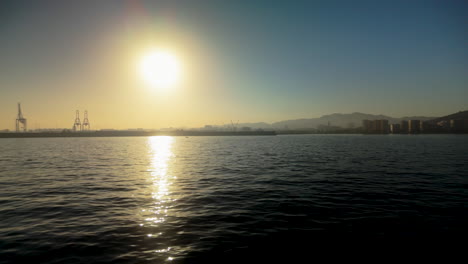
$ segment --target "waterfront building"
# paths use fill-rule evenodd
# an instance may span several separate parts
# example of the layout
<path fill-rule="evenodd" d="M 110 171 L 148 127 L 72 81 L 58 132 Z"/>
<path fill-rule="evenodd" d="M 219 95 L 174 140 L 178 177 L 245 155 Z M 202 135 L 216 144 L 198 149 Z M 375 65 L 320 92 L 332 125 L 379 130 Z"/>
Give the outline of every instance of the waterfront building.
<path fill-rule="evenodd" d="M 363 120 L 362 123 L 362 128 L 364 133 L 369 133 L 370 131 L 370 125 L 371 121 L 369 120 Z"/>
<path fill-rule="evenodd" d="M 429 130 L 430 127 L 428 123 L 424 121 L 420 121 L 419 128 L 420 132 L 425 133 L 425 132 L 429 132 L 430 128 Z"/>
<path fill-rule="evenodd" d="M 363 120 L 363 132 L 366 133 L 370 133 L 385 134 L 389 132 L 389 129 L 388 120 Z"/>
<path fill-rule="evenodd" d="M 401 132 L 401 125 L 399 124 L 391 124 L 390 127 L 390 132 L 394 134 L 402 133 Z"/>
<path fill-rule="evenodd" d="M 454 120 L 450 120 L 450 130 L 455 133 L 466 132 L 468 132 L 468 120 L 458 119 L 452 119 Z"/>
<path fill-rule="evenodd" d="M 387 133 L 389 132 L 389 124 L 388 120 L 377 120 L 378 124 L 378 133 L 388 134 Z"/>
<path fill-rule="evenodd" d="M 420 127 L 420 125 L 421 121 L 419 120 L 409 120 L 408 123 L 408 129 L 409 133 L 415 134 L 413 133 L 419 133 L 421 132 Z"/>
<path fill-rule="evenodd" d="M 401 133 L 409 133 L 409 122 L 407 120 L 403 120 L 402 122 L 401 120 L 401 124 L 400 129 Z"/>

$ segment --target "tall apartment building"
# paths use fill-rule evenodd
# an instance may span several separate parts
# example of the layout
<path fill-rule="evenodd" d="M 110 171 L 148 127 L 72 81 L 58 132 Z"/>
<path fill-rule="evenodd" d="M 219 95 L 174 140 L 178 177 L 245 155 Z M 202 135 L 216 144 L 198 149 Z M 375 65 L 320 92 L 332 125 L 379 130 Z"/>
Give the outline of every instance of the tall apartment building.
<path fill-rule="evenodd" d="M 409 122 L 407 120 L 403 120 L 402 122 L 401 120 L 401 133 L 409 133 Z"/>
<path fill-rule="evenodd" d="M 421 121 L 419 120 L 409 120 L 408 123 L 408 129 L 409 133 L 420 133 L 421 131 L 420 126 Z"/>

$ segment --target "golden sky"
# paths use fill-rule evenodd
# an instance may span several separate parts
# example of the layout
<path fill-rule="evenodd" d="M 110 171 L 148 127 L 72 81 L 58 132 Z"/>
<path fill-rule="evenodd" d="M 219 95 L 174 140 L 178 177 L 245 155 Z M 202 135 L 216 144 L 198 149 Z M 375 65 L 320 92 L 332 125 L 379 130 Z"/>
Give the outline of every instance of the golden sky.
<path fill-rule="evenodd" d="M 433 6 L 429 3 L 422 8 L 416 3 L 411 7 L 389 3 L 376 5 L 360 3 L 366 14 L 355 13 L 356 5 L 314 4 L 308 1 L 292 4 L 233 1 L 223 4 L 211 1 L 98 1 L 94 2 L 78 1 L 71 3 L 42 1 L 37 3 L 13 2 L 0 12 L 0 129 L 13 129 L 17 111 L 17 101 L 21 103 L 30 128 L 72 128 L 76 110 L 88 111 L 92 129 L 198 127 L 207 124 L 226 124 L 233 120 L 241 122 L 272 122 L 290 119 L 318 117 L 325 114 L 360 112 L 398 117 L 412 115 L 440 116 L 466 109 L 468 53 L 466 47 L 466 21 L 458 10 L 466 8 L 455 3 Z M 143 80 L 138 68 L 142 58 L 156 49 L 167 50 L 176 57 L 181 67 L 181 81 L 167 89 L 156 89 Z M 399 21 L 387 15 L 391 12 Z"/>

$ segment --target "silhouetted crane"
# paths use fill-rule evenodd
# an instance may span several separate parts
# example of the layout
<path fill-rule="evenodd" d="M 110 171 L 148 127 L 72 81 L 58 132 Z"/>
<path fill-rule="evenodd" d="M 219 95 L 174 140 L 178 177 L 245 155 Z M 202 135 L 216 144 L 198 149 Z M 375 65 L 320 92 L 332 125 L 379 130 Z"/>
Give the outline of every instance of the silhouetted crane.
<path fill-rule="evenodd" d="M 21 132 L 21 129 L 24 132 L 28 131 L 27 130 L 27 119 L 23 117 L 21 109 L 21 106 L 19 102 L 18 104 L 18 115 L 16 121 L 16 132 Z"/>
<path fill-rule="evenodd" d="M 73 130 L 74 132 L 79 131 L 81 131 L 81 122 L 79 116 L 79 112 L 80 111 L 76 110 L 76 116 L 75 121 L 73 126 Z"/>
<path fill-rule="evenodd" d="M 86 109 L 84 113 L 84 118 L 82 126 L 82 131 L 89 131 L 90 129 L 90 124 L 88 118 L 88 113 Z"/>

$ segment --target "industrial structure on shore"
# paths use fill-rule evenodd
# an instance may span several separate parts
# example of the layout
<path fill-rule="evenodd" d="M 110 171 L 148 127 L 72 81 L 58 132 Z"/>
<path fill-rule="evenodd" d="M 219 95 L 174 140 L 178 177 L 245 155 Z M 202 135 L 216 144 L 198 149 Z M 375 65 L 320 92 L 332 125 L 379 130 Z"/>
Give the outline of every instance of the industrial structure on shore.
<path fill-rule="evenodd" d="M 27 119 L 23 117 L 23 115 L 21 109 L 21 105 L 22 104 L 18 103 L 18 114 L 16 120 L 16 131 L 17 133 L 22 132 L 26 132 L 27 130 Z"/>
<path fill-rule="evenodd" d="M 76 110 L 76 115 L 72 130 L 74 131 L 72 132 L 86 131 L 90 131 L 91 128 L 90 123 L 88 117 L 88 113 L 86 109 L 84 112 L 84 118 L 83 123 L 81 123 L 79 115 L 79 110 Z"/>
<path fill-rule="evenodd" d="M 91 127 L 87 110 L 84 111 L 83 123 L 80 118 L 79 110 L 76 110 L 74 123 L 71 129 L 43 129 L 27 130 L 27 120 L 23 116 L 20 103 L 18 103 L 18 112 L 16 120 L 16 132 L 11 132 L 7 130 L 0 131 L 0 138 L 33 138 L 56 137 L 111 137 L 156 136 L 240 136 L 272 136 L 276 135 L 276 131 L 270 131 L 256 130 L 258 131 L 244 130 L 238 131 L 232 122 L 232 130 L 228 131 L 206 131 L 184 130 L 177 129 L 168 131 L 158 130 L 154 130 L 132 129 L 126 130 L 102 129 L 98 131 L 91 131 Z"/>
<path fill-rule="evenodd" d="M 0 137 L 39 137 L 62 136 L 72 137 L 87 136 L 126 136 L 173 135 L 177 136 L 202 135 L 265 135 L 288 134 L 355 134 L 359 133 L 370 134 L 429 134 L 452 133 L 468 133 L 468 111 L 462 111 L 442 117 L 430 119 L 418 118 L 410 118 L 395 120 L 388 120 L 379 115 L 379 119 L 370 120 L 368 119 L 362 120 L 362 126 L 349 126 L 347 129 L 339 126 L 331 126 L 330 120 L 327 125 L 319 125 L 316 129 L 288 130 L 253 129 L 247 126 L 237 129 L 238 121 L 235 123 L 231 121 L 231 125 L 219 127 L 208 125 L 200 129 L 193 128 L 188 130 L 172 128 L 166 129 L 134 129 L 120 130 L 110 129 L 92 130 L 88 116 L 88 111 L 84 110 L 84 115 L 83 122 L 81 122 L 79 110 L 76 110 L 74 123 L 71 128 L 54 128 L 32 129 L 28 130 L 27 125 L 27 120 L 23 115 L 20 102 L 18 104 L 18 112 L 15 121 L 15 132 L 10 132 L 8 129 L 0 130 Z"/>
<path fill-rule="evenodd" d="M 72 127 L 72 131 L 74 132 L 89 131 L 91 130 L 91 126 L 88 117 L 88 112 L 86 109 L 84 112 L 84 116 L 83 123 L 81 123 L 78 110 L 76 110 L 76 114 L 74 123 Z M 18 103 L 18 111 L 17 116 L 15 122 L 15 132 L 18 133 L 23 133 L 28 132 L 27 127 L 27 120 L 23 115 L 21 107 L 21 103 Z"/>

